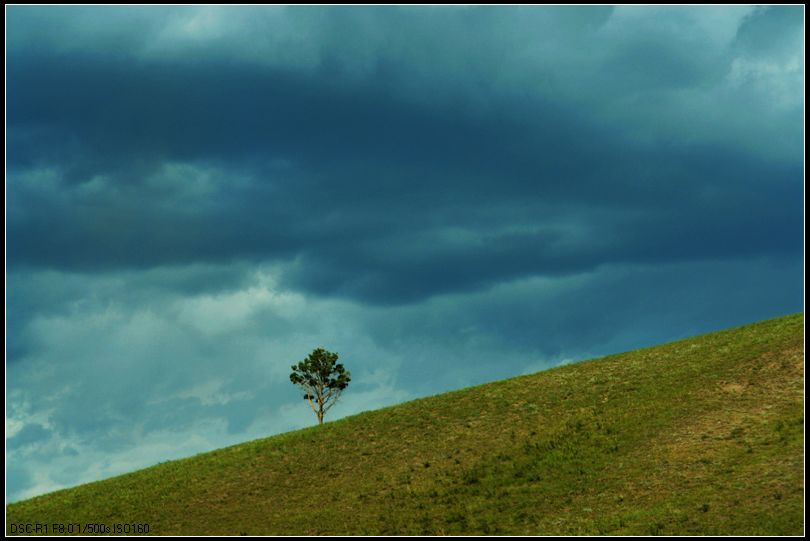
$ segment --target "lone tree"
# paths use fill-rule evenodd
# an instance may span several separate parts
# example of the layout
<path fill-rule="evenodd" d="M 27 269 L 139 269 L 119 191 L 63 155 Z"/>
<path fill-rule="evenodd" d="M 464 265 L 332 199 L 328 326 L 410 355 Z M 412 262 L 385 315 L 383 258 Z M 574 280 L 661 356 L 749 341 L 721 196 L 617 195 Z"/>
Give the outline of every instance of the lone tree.
<path fill-rule="evenodd" d="M 306 393 L 302 396 L 308 401 L 320 424 L 322 424 L 324 415 L 337 401 L 341 393 L 348 385 L 351 379 L 350 374 L 341 363 L 337 363 L 338 354 L 330 352 L 322 348 L 316 348 L 306 359 L 291 367 L 293 371 L 290 375 L 291 382 L 301 388 Z"/>

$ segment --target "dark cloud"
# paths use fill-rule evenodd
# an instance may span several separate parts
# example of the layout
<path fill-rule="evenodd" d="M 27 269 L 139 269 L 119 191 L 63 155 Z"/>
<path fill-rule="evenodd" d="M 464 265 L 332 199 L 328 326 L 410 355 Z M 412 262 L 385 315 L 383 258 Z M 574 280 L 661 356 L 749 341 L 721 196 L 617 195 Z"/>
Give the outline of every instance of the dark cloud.
<path fill-rule="evenodd" d="M 799 249 L 799 163 L 785 165 L 724 147 L 633 143 L 619 130 L 589 122 L 573 109 L 551 103 L 490 97 L 490 107 L 483 111 L 412 104 L 389 95 L 384 84 L 346 85 L 319 72 L 312 77 L 243 65 L 199 63 L 189 66 L 152 64 L 120 65 L 79 58 L 74 65 L 64 62 L 10 69 L 14 107 L 9 117 L 11 129 L 31 127 L 28 132 L 62 130 L 77 142 L 70 157 L 47 151 L 61 166 L 52 191 L 32 189 L 13 159 L 10 199 L 19 209 L 9 222 L 11 263 L 86 271 L 200 262 L 298 259 L 286 283 L 314 291 L 386 302 L 416 299 L 438 292 L 479 286 L 515 276 L 579 272 L 612 262 L 681 258 L 721 257 Z M 438 240 L 444 228 L 462 229 L 476 239 L 466 246 Z M 186 196 L 196 176 L 212 177 L 206 194 Z M 47 148 L 47 141 L 30 135 L 20 154 L 33 154 L 25 145 Z M 165 173 L 166 161 L 194 165 Z M 583 242 L 569 230 L 578 228 L 592 232 Z M 503 209 L 497 219 L 489 210 L 494 203 Z M 638 69 L 669 84 L 642 65 Z M 558 225 L 561 219 L 571 223 L 568 231 Z M 599 211 L 613 208 L 613 217 Z"/>
<path fill-rule="evenodd" d="M 766 258 L 740 261 L 725 261 L 623 266 L 609 266 L 596 272 L 553 278 L 531 278 L 507 283 L 473 294 L 441 296 L 421 304 L 386 308 L 384 313 L 376 313 L 367 320 L 368 331 L 386 351 L 407 351 L 408 368 L 401 373 L 422 395 L 453 388 L 461 381 L 470 385 L 512 375 L 522 370 L 536 371 L 566 360 L 579 360 L 656 344 L 777 315 L 801 310 L 801 295 L 784 283 L 798 284 L 803 271 L 801 257 L 773 261 Z"/>

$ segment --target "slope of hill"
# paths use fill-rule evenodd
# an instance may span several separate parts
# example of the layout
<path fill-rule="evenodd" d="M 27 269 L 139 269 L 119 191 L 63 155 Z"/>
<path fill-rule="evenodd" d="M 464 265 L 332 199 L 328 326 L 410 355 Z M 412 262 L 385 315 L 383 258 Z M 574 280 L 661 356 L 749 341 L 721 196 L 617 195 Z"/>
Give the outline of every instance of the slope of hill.
<path fill-rule="evenodd" d="M 350 417 L 324 425 L 258 440 L 8 505 L 6 533 L 12 524 L 148 524 L 152 534 L 803 534 L 803 392 L 804 354 L 803 313 L 452 392 Z"/>

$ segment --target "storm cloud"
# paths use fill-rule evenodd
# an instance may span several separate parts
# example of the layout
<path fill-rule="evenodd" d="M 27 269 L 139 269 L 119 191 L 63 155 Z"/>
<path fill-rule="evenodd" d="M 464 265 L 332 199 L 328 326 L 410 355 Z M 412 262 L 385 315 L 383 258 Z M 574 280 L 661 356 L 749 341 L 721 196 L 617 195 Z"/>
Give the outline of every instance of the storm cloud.
<path fill-rule="evenodd" d="M 803 10 L 789 7 L 513 8 L 452 7 L 12 7 L 7 10 L 7 398 L 8 498 L 17 498 L 307 424 L 309 420 L 286 376 L 290 365 L 319 345 L 339 351 L 356 377 L 339 415 L 610 352 L 627 349 L 802 309 L 803 280 Z"/>

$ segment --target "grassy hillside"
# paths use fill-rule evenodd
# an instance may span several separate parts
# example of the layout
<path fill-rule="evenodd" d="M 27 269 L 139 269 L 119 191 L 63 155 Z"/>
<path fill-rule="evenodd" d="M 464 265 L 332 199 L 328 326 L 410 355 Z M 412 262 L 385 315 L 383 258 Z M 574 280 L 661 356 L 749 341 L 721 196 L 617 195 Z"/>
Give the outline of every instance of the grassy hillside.
<path fill-rule="evenodd" d="M 452 392 L 156 466 L 130 474 L 49 494 L 7 506 L 7 520 L 14 523 L 148 523 L 152 534 L 762 534 L 803 534 L 803 313 L 720 332 Z"/>

